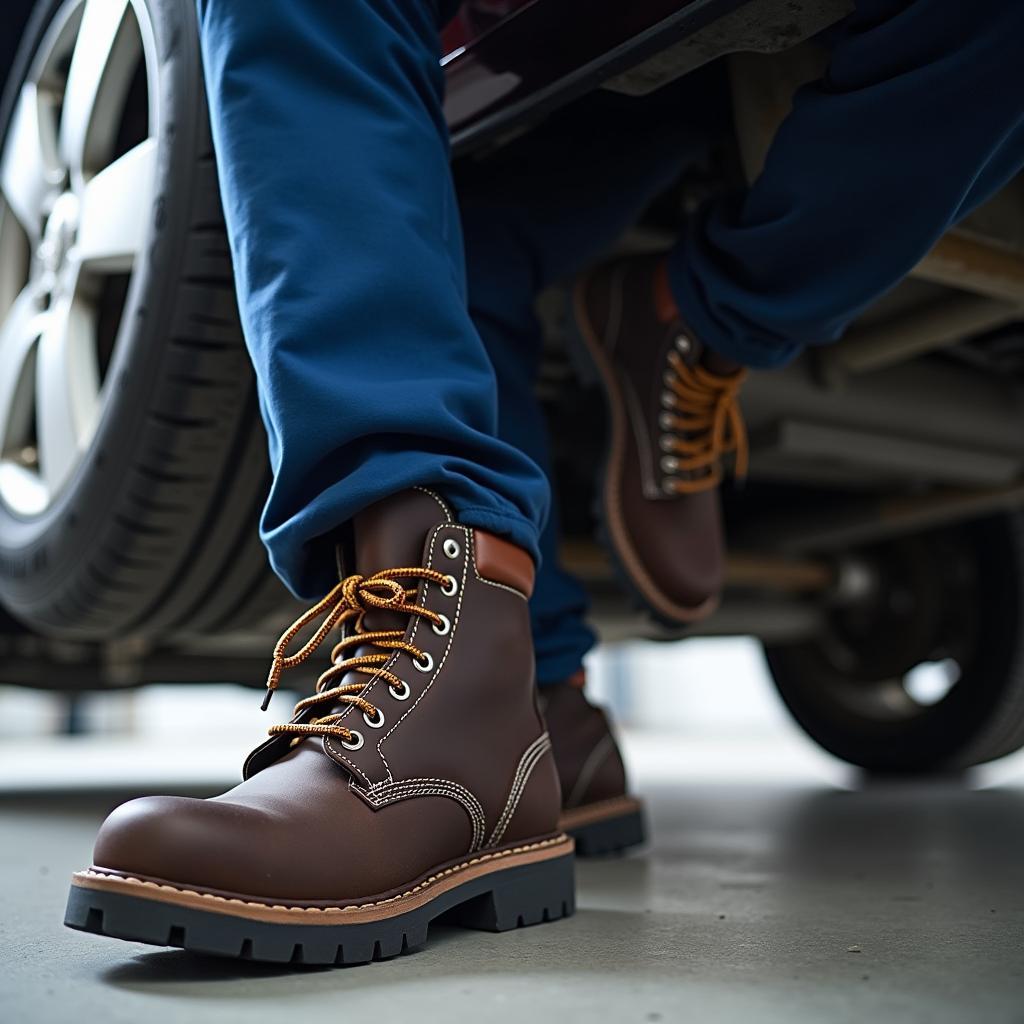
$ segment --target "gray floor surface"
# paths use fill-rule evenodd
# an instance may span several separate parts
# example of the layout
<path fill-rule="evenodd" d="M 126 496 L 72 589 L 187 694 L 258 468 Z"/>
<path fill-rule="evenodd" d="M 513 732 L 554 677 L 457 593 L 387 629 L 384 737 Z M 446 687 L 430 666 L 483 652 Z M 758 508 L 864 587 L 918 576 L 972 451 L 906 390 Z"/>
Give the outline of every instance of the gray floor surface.
<path fill-rule="evenodd" d="M 0 1019 L 5 1023 L 92 1021 L 141 1024 L 331 1020 L 390 1021 L 640 1021 L 830 1021 L 1024 1022 L 1024 785 L 973 791 L 955 783 L 874 787 L 854 791 L 770 781 L 764 784 L 682 783 L 649 791 L 654 841 L 646 851 L 623 860 L 579 864 L 579 913 L 570 920 L 499 936 L 438 928 L 423 951 L 364 968 L 294 969 L 212 960 L 70 932 L 60 926 L 69 872 L 87 863 L 96 823 L 123 793 L 7 793 L 0 797 Z"/>

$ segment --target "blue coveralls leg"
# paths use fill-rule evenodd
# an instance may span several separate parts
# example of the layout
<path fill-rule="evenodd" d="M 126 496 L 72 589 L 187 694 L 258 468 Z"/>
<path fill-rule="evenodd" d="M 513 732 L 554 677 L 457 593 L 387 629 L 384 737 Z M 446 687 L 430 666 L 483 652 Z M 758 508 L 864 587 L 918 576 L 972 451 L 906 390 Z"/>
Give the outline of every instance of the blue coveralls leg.
<path fill-rule="evenodd" d="M 1024 169 L 1024 4 L 1019 0 L 857 0 L 855 12 L 832 34 L 830 62 L 824 77 L 800 90 L 769 151 L 762 173 L 746 192 L 709 203 L 691 225 L 670 258 L 670 281 L 678 306 L 696 334 L 712 349 L 750 367 L 774 367 L 788 362 L 807 346 L 834 342 L 860 311 L 900 281 L 947 230 Z"/>
<path fill-rule="evenodd" d="M 218 167 L 243 327 L 255 368 L 274 478 L 260 527 L 273 567 L 294 593 L 306 598 L 321 596 L 335 581 L 331 534 L 365 505 L 414 485 L 435 486 L 453 506 L 461 522 L 502 535 L 539 557 L 539 536 L 547 515 L 549 491 L 545 475 L 530 457 L 499 437 L 495 372 L 467 310 L 462 236 L 450 169 L 439 52 L 439 25 L 454 9 L 425 0 L 258 0 L 199 0 L 201 43 Z"/>

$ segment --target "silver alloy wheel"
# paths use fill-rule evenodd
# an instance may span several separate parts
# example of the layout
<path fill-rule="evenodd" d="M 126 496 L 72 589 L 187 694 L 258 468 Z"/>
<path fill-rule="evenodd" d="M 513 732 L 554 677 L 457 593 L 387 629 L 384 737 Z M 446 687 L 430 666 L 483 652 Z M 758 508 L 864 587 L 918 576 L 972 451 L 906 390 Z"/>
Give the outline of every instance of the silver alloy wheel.
<path fill-rule="evenodd" d="M 47 510 L 90 448 L 108 391 L 103 370 L 114 354 L 100 352 L 101 299 L 105 280 L 117 275 L 129 277 L 146 245 L 155 189 L 159 137 L 157 63 L 152 28 L 143 0 L 69 0 L 59 10 L 42 41 L 17 98 L 0 157 L 0 500 L 15 514 L 32 517 Z M 145 136 L 124 149 L 122 123 L 128 95 L 140 72 L 144 77 L 148 105 Z"/>

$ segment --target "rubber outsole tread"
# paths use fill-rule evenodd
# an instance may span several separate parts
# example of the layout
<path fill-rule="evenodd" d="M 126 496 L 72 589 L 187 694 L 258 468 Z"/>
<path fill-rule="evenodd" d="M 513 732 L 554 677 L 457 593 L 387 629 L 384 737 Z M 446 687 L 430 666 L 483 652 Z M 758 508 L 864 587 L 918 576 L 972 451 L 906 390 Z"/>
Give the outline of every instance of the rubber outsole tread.
<path fill-rule="evenodd" d="M 575 910 L 573 854 L 507 868 L 470 879 L 409 911 L 376 921 L 351 924 L 308 924 L 272 923 L 119 892 L 72 885 L 64 924 L 76 930 L 154 945 L 180 948 L 200 953 L 246 960 L 307 965 L 345 965 L 388 959 L 421 947 L 427 940 L 431 923 L 443 923 L 465 928 L 498 932 L 554 921 L 570 916 Z"/>
<path fill-rule="evenodd" d="M 621 855 L 627 851 L 646 842 L 647 834 L 644 814 L 640 809 L 626 814 L 565 830 L 575 840 L 577 857 L 590 858 Z"/>

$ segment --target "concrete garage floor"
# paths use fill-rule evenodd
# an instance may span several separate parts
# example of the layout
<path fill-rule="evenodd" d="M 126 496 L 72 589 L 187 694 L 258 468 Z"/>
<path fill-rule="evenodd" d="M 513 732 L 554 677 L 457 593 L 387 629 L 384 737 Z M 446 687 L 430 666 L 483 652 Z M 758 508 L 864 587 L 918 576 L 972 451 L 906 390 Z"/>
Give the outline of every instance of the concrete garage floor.
<path fill-rule="evenodd" d="M 79 1021 L 192 1024 L 324 1019 L 383 1021 L 667 1021 L 688 1020 L 782 1022 L 1024 1022 L 1024 774 L 1018 760 L 1008 778 L 977 790 L 959 782 L 852 789 L 845 771 L 803 747 L 768 743 L 763 750 L 690 751 L 683 767 L 650 754 L 656 743 L 644 737 L 630 741 L 651 807 L 653 842 L 647 851 L 624 860 L 579 865 L 580 912 L 570 921 L 499 935 L 437 929 L 424 951 L 368 967 L 299 970 L 201 958 L 69 932 L 60 925 L 69 872 L 87 863 L 96 823 L 125 794 L 85 787 L 69 794 L 40 784 L 11 790 L 13 772 L 25 770 L 9 747 L 3 754 L 7 792 L 0 797 L 0 1017 L 4 1024 Z M 749 768 L 743 773 L 716 770 L 742 757 Z"/>

